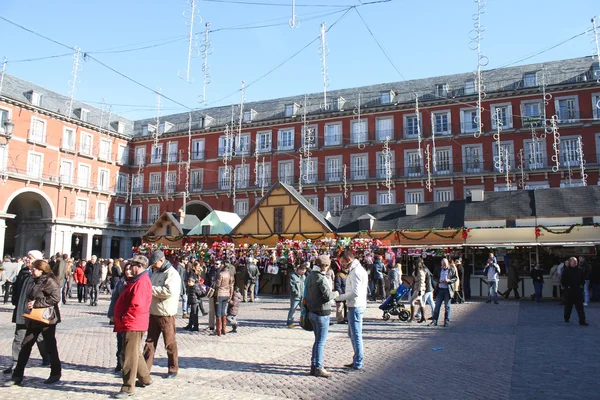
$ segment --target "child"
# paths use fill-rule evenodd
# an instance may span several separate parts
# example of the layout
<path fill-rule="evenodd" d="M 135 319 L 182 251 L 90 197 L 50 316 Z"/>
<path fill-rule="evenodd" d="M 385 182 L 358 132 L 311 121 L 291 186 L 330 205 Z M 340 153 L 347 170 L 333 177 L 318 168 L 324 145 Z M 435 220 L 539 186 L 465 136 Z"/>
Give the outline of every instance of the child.
<path fill-rule="evenodd" d="M 114 307 L 116 302 L 118 298 L 124 290 L 128 280 L 129 280 L 133 277 L 133 273 L 131 267 L 126 263 L 124 276 L 120 280 L 116 282 L 111 295 L 111 300 L 108 311 L 107 315 L 109 319 L 109 324 L 114 326 Z M 114 370 L 115 372 L 119 372 L 122 370 L 123 358 L 122 350 L 123 346 L 123 342 L 124 332 L 116 332 L 117 344 L 117 351 L 116 355 L 117 359 L 117 365 Z"/>
<path fill-rule="evenodd" d="M 187 282 L 187 295 L 188 305 L 190 312 L 189 320 L 188 325 L 183 329 L 195 332 L 199 331 L 198 325 L 198 321 L 199 303 L 201 302 L 201 298 L 205 296 L 205 292 L 202 292 L 200 286 L 196 284 L 196 277 L 190 277 Z"/>
<path fill-rule="evenodd" d="M 237 333 L 237 325 L 238 325 L 236 317 L 239 309 L 239 305 L 242 300 L 242 295 L 239 288 L 235 286 L 233 297 L 229 300 L 228 304 L 227 313 L 227 321 L 232 325 L 232 329 L 231 333 Z"/>

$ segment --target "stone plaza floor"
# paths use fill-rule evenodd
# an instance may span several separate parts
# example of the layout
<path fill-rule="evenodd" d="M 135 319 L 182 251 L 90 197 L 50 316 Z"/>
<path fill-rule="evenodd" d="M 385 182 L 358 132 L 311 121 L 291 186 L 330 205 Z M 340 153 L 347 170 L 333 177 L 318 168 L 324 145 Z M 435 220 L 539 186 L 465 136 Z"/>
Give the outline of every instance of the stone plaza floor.
<path fill-rule="evenodd" d="M 352 347 L 346 333 L 347 325 L 331 325 L 325 352 L 325 366 L 334 375 L 329 379 L 308 376 L 313 335 L 298 328 L 290 329 L 285 326 L 289 299 L 263 296 L 258 303 L 241 303 L 238 333 L 219 337 L 209 336 L 205 318 L 201 319 L 201 332 L 191 333 L 182 329 L 188 321 L 181 318 L 177 320 L 180 372 L 176 379 L 163 379 L 167 372 L 165 347 L 159 346 L 152 374 L 154 382 L 151 386 L 136 390 L 135 399 L 282 399 L 509 399 L 600 399 L 600 362 L 600 304 L 594 303 L 585 309 L 590 327 L 579 327 L 575 310 L 569 325 L 563 322 L 562 307 L 556 302 L 502 301 L 497 305 L 476 301 L 452 306 L 452 324 L 448 327 L 430 327 L 425 324 L 383 321 L 376 303 L 369 303 L 364 325 L 365 373 L 346 373 L 342 365 L 352 361 Z M 42 367 L 37 348 L 33 350 L 23 387 L 0 388 L 0 399 L 102 399 L 116 393 L 120 387 L 120 375 L 114 374 L 116 341 L 105 314 L 108 306 L 108 296 L 101 296 L 98 308 L 71 302 L 61 308 L 63 321 L 57 328 L 57 339 L 63 367 L 62 381 L 50 387 L 42 383 L 49 375 L 48 368 Z M 12 306 L 0 304 L 0 367 L 9 364 L 14 325 L 10 323 Z"/>

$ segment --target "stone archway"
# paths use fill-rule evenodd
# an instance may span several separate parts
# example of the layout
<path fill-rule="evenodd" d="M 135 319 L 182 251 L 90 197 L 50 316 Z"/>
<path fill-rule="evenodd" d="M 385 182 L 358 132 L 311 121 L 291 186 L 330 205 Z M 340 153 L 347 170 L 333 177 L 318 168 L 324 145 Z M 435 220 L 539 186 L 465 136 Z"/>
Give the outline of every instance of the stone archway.
<path fill-rule="evenodd" d="M 186 204 L 185 211 L 185 215 L 196 215 L 201 222 L 213 209 L 208 204 L 204 202 L 199 200 L 194 200 L 196 201 L 191 201 Z"/>
<path fill-rule="evenodd" d="M 15 192 L 7 202 L 5 209 L 5 213 L 15 215 L 15 218 L 6 220 L 6 227 L 4 243 L 4 254 L 9 254 L 13 256 L 19 256 L 24 255 L 27 251 L 35 249 L 48 252 L 51 247 L 50 239 L 51 241 L 50 229 L 54 214 L 52 205 L 47 197 L 43 192 L 35 190 L 22 190 L 24 191 Z"/>

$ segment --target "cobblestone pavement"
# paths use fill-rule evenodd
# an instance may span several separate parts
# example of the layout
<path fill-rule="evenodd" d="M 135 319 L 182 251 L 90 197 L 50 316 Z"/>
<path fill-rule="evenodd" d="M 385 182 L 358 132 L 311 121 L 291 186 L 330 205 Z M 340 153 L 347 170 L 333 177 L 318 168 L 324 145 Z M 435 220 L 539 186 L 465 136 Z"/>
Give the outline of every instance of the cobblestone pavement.
<path fill-rule="evenodd" d="M 261 302 L 241 304 L 239 333 L 220 337 L 209 336 L 207 330 L 192 334 L 181 329 L 188 321 L 178 318 L 178 340 L 181 371 L 177 379 L 166 381 L 166 353 L 160 345 L 153 370 L 153 385 L 136 391 L 135 399 L 153 399 L 169 396 L 173 398 L 248 399 L 257 400 L 282 398 L 305 399 L 534 399 L 600 399 L 600 390 L 597 378 L 600 367 L 597 360 L 600 349 L 600 305 L 596 304 L 586 308 L 590 327 L 579 327 L 575 314 L 570 324 L 563 323 L 562 308 L 556 302 L 532 303 L 525 301 L 504 301 L 497 305 L 477 301 L 452 307 L 452 323 L 450 327 L 431 327 L 394 321 L 383 321 L 375 303 L 370 303 L 365 316 L 364 332 L 365 350 L 365 373 L 348 373 L 341 367 L 352 359 L 352 348 L 344 325 L 331 325 L 325 352 L 325 365 L 334 375 L 328 380 L 308 376 L 313 335 L 298 328 L 288 329 L 284 323 L 289 303 L 287 299 L 261 297 Z M 23 387 L 0 388 L 0 399 L 95 399 L 106 398 L 120 389 L 120 376 L 114 374 L 116 342 L 105 316 L 109 298 L 101 296 L 98 308 L 72 302 L 62 307 L 63 322 L 58 326 L 57 336 L 63 368 L 62 382 L 49 387 L 43 384 L 49 369 L 40 366 L 39 354 L 34 348 Z M 10 323 L 12 307 L 0 304 L 0 366 L 9 363 L 14 325 Z"/>

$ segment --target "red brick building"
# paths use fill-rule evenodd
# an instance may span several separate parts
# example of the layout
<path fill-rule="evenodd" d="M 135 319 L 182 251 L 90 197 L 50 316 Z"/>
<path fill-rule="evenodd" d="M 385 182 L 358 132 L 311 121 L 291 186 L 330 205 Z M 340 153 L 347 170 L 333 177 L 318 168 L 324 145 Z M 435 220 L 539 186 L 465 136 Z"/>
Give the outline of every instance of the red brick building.
<path fill-rule="evenodd" d="M 103 255 L 128 252 L 132 242 L 164 211 L 194 213 L 201 218 L 213 208 L 245 214 L 277 179 L 302 188 L 302 194 L 322 212 L 330 212 L 334 218 L 345 205 L 356 205 L 461 200 L 474 188 L 490 191 L 582 185 L 581 160 L 585 161 L 586 184 L 597 186 L 600 144 L 600 68 L 590 57 L 484 71 L 485 96 L 482 105 L 482 135 L 475 138 L 478 128 L 474 74 L 469 73 L 328 92 L 327 105 L 319 94 L 284 98 L 224 107 L 160 117 L 158 128 L 154 118 L 132 122 L 82 104 L 69 116 L 46 97 L 39 106 L 24 94 L 35 89 L 56 98 L 64 97 L 8 76 L 0 97 L 0 108 L 14 124 L 14 135 L 5 148 L 4 185 L 8 190 L 0 194 L 0 204 L 7 227 L 5 251 L 21 252 L 35 242 L 51 251 L 72 251 L 77 237 L 85 255 L 93 251 Z M 36 200 L 40 204 L 42 217 L 26 223 L 45 233 L 43 239 L 15 246 L 8 237 L 15 220 L 30 221 L 27 213 Z M 75 130 L 75 152 L 61 146 L 67 129 Z M 38 119 L 46 119 L 44 143 L 30 138 L 40 130 Z M 69 183 L 61 170 L 71 160 L 75 169 Z M 18 194 L 29 198 L 18 211 L 12 203 Z M 44 171 L 33 179 L 30 166 L 40 162 Z M 92 155 L 83 153 L 81 143 L 90 143 Z M 500 123 L 500 147 L 494 136 Z M 551 118 L 555 115 L 556 136 L 551 129 Z M 89 183 L 78 175 L 85 176 L 89 164 Z"/>

